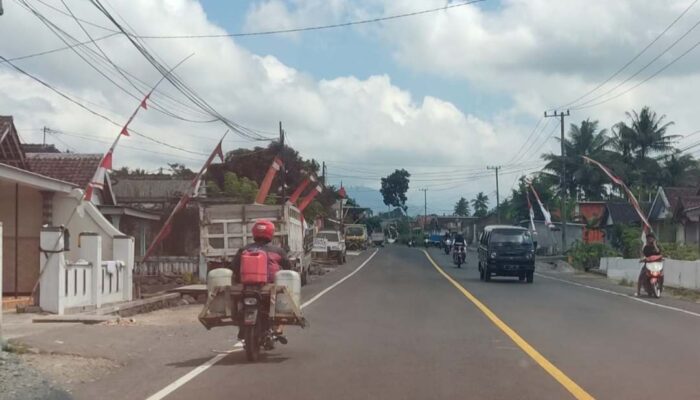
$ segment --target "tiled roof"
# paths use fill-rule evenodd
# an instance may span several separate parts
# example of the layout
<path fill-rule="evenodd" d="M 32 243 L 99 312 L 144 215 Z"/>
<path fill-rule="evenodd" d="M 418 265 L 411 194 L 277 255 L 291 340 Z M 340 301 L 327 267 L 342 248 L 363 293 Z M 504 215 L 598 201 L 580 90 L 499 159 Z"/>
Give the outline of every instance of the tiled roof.
<path fill-rule="evenodd" d="M 611 217 L 613 224 L 629 224 L 634 223 L 641 222 L 641 220 L 635 209 L 628 203 L 607 203 L 607 214 Z"/>
<path fill-rule="evenodd" d="M 684 197 L 679 200 L 679 205 L 685 210 L 691 209 L 695 208 L 700 207 L 700 196 L 691 196 L 693 197 L 687 196 L 689 197 Z"/>
<path fill-rule="evenodd" d="M 99 154 L 50 153 L 28 153 L 27 159 L 31 171 L 57 179 L 72 183 L 80 187 L 85 187 L 93 176 L 103 156 Z"/>
<path fill-rule="evenodd" d="M 0 116 L 0 162 L 8 165 L 24 169 L 27 169 L 26 157 L 21 147 L 21 143 L 17 133 L 11 116 Z"/>
<path fill-rule="evenodd" d="M 664 187 L 664 191 L 671 207 L 673 209 L 675 208 L 681 198 L 697 196 L 698 192 L 698 188 L 692 187 Z"/>
<path fill-rule="evenodd" d="M 21 144 L 22 150 L 26 153 L 59 153 L 60 151 L 52 144 L 35 144 L 32 143 L 28 144 Z"/>

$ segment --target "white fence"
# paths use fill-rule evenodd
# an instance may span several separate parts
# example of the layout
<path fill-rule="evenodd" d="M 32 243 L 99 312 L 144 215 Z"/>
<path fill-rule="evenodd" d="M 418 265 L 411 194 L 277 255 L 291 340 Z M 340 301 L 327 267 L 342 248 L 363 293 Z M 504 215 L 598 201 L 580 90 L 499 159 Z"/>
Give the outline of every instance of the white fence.
<path fill-rule="evenodd" d="M 149 275 L 153 276 L 158 275 L 181 275 L 185 273 L 190 273 L 197 277 L 200 262 L 199 257 L 173 256 L 163 256 L 161 257 L 153 257 L 144 263 L 139 263 L 137 269 L 138 274 L 143 275 Z"/>
<path fill-rule="evenodd" d="M 42 228 L 40 243 L 42 251 L 41 265 L 45 267 L 40 279 L 40 305 L 43 310 L 61 315 L 69 308 L 94 307 L 99 308 L 103 305 L 132 299 L 132 285 L 134 241 L 132 237 L 124 236 L 114 236 L 112 246 L 115 260 L 102 260 L 102 237 L 96 233 L 84 232 L 80 234 L 79 260 L 67 261 L 63 250 L 62 229 L 53 227 Z"/>
<path fill-rule="evenodd" d="M 700 290 L 700 261 L 685 261 L 666 259 L 664 261 L 664 284 L 673 287 Z M 640 271 L 641 265 L 638 259 L 625 259 L 618 257 L 600 258 L 600 270 L 605 271 L 609 279 L 620 280 L 625 279 L 629 281 L 636 282 Z"/>

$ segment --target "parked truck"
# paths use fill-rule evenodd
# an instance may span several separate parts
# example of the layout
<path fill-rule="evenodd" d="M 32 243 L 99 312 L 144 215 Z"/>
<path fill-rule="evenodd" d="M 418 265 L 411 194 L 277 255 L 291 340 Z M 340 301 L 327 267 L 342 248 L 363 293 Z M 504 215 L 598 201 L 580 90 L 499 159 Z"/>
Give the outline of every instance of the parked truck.
<path fill-rule="evenodd" d="M 285 249 L 288 253 L 290 262 L 294 270 L 299 273 L 303 284 L 307 282 L 313 239 L 306 236 L 301 214 L 297 208 L 291 205 L 265 205 L 235 204 L 219 200 L 209 199 L 200 203 L 200 249 L 207 263 L 208 270 L 216 268 L 229 266 L 239 249 L 253 242 L 251 228 L 258 219 L 266 219 L 271 221 L 275 224 L 276 232 L 272 242 Z"/>
<path fill-rule="evenodd" d="M 367 231 L 366 225 L 362 224 L 350 224 L 346 225 L 344 230 L 346 243 L 348 250 L 366 250 L 368 247 L 369 239 Z"/>

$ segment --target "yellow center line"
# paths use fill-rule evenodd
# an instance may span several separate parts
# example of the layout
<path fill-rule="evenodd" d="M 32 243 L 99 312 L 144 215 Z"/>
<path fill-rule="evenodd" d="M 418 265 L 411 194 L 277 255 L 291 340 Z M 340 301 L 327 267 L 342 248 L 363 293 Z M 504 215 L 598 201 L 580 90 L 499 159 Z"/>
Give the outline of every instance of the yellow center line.
<path fill-rule="evenodd" d="M 503 321 L 485 305 L 450 276 L 439 266 L 425 250 L 423 251 L 428 259 L 438 272 L 442 275 L 482 312 L 495 325 L 501 330 L 516 344 L 538 364 L 577 399 L 594 399 L 594 397 L 588 393 L 541 354 Z"/>

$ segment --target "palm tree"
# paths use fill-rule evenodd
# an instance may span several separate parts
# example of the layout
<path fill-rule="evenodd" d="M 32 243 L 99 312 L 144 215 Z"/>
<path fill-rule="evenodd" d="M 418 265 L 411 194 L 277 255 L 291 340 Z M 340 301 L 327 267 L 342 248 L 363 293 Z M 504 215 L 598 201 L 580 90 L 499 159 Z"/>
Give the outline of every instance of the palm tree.
<path fill-rule="evenodd" d="M 689 181 L 692 179 L 688 179 L 689 175 L 697 174 L 698 170 L 698 162 L 689 154 L 682 154 L 678 151 L 663 159 L 663 169 L 661 175 L 662 182 L 668 186 L 680 186 Z"/>
<path fill-rule="evenodd" d="M 567 191 L 573 194 L 580 195 L 587 199 L 600 199 L 605 193 L 604 183 L 606 183 L 605 179 L 598 169 L 584 162 L 582 156 L 586 156 L 602 162 L 612 159 L 611 153 L 608 149 L 612 145 L 606 129 L 598 130 L 598 121 L 593 121 L 586 119 L 578 125 L 571 124 L 568 137 L 563 140 L 566 153 L 564 161 L 567 170 L 565 186 Z M 551 173 L 560 174 L 562 167 L 562 157 L 551 152 L 541 157 L 548 162 L 543 169 Z"/>
<path fill-rule="evenodd" d="M 474 217 L 485 217 L 488 212 L 488 204 L 489 198 L 483 192 L 479 192 L 476 196 L 472 201 L 472 205 L 474 210 Z"/>
<path fill-rule="evenodd" d="M 656 112 L 651 111 L 649 107 L 645 105 L 639 113 L 635 111 L 625 113 L 632 123 L 628 127 L 631 131 L 624 128 L 623 129 L 627 135 L 632 135 L 629 138 L 636 156 L 640 160 L 645 158 L 651 153 L 666 153 L 673 150 L 673 141 L 679 137 L 678 135 L 667 135 L 667 129 L 675 123 L 671 122 L 664 123 L 666 115 L 657 116 Z M 626 126 L 623 122 L 621 124 Z"/>

